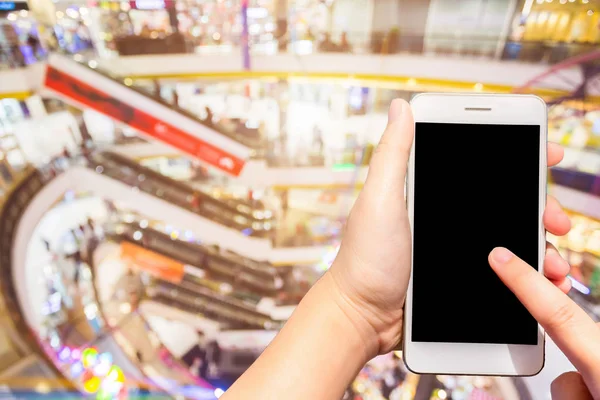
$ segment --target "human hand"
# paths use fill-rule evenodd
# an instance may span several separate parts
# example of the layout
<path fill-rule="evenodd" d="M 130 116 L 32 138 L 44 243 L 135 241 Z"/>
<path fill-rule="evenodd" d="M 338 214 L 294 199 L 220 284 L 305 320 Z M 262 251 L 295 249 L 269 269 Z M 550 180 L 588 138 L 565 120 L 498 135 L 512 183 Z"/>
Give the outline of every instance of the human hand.
<path fill-rule="evenodd" d="M 334 282 L 335 299 L 365 340 L 365 345 L 377 353 L 385 353 L 395 348 L 401 339 L 404 303 L 410 274 L 411 244 L 411 235 L 406 204 L 404 187 L 408 161 L 414 135 L 414 123 L 409 103 L 397 99 L 392 102 L 389 110 L 388 125 L 371 160 L 368 177 L 350 215 L 338 256 L 328 273 Z M 566 293 L 570 288 L 570 280 L 565 278 L 569 271 L 569 266 L 552 246 L 548 245 L 544 267 L 546 277 Z M 556 200 L 549 196 L 543 219 L 546 230 L 557 235 L 564 235 L 570 230 L 570 221 Z M 560 146 L 548 143 L 548 165 L 553 166 L 562 160 L 563 151 Z"/>
<path fill-rule="evenodd" d="M 508 250 L 504 248 L 496 248 L 490 253 L 489 260 L 491 267 L 505 284 L 517 297 L 542 326 L 548 334 L 569 359 L 579 372 L 566 372 L 554 380 L 551 387 L 552 396 L 553 400 L 588 400 L 600 398 L 600 328 L 580 307 L 561 291 L 561 285 L 557 287 L 544 278 L 534 269 Z"/>

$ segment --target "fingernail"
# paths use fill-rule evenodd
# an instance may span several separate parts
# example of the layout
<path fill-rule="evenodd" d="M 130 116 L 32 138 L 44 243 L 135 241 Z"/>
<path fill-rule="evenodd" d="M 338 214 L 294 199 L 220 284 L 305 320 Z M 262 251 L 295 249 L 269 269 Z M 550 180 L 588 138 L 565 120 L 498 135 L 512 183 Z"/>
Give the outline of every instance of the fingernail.
<path fill-rule="evenodd" d="M 496 263 L 500 264 L 504 264 L 510 261 L 513 257 L 513 253 L 508 250 L 508 249 L 501 247 L 496 247 L 492 252 L 492 258 Z"/>
<path fill-rule="evenodd" d="M 391 102 L 388 113 L 388 123 L 391 123 L 398 119 L 402 114 L 403 106 L 403 102 L 397 99 L 396 99 Z"/>

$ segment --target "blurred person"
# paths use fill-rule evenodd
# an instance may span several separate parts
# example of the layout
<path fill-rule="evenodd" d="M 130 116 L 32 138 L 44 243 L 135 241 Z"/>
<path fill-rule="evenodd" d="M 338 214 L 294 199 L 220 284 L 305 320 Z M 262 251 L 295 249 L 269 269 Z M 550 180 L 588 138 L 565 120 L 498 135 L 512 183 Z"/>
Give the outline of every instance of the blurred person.
<path fill-rule="evenodd" d="M 86 224 L 89 228 L 92 234 L 96 233 L 95 232 L 95 225 L 94 220 L 90 217 L 88 215 L 86 222 Z"/>
<path fill-rule="evenodd" d="M 87 146 L 85 142 L 82 142 L 80 146 L 80 152 L 87 164 L 91 164 L 91 149 Z"/>
<path fill-rule="evenodd" d="M 283 190 L 281 194 L 281 204 L 282 214 L 282 218 L 285 218 L 288 212 L 289 208 L 289 191 L 287 190 Z"/>
<path fill-rule="evenodd" d="M 347 38 L 347 34 L 346 32 L 342 32 L 340 40 L 340 44 L 337 46 L 337 50 L 340 52 L 348 53 L 352 52 L 352 47 Z"/>
<path fill-rule="evenodd" d="M 313 129 L 313 146 L 319 154 L 322 154 L 323 152 L 324 147 L 323 134 L 321 130 L 318 125 L 315 125 Z"/>
<path fill-rule="evenodd" d="M 199 357 L 195 357 L 189 369 L 189 371 L 193 376 L 198 378 L 201 377 L 201 369 L 202 371 L 203 362 L 201 358 Z"/>
<path fill-rule="evenodd" d="M 43 238 L 42 237 L 42 241 L 47 252 L 50 253 L 51 253 L 51 245 L 49 241 L 47 239 Z"/>
<path fill-rule="evenodd" d="M 79 248 L 81 244 L 79 235 L 77 229 L 71 229 L 71 234 L 74 242 L 77 247 L 78 248 Z"/>
<path fill-rule="evenodd" d="M 156 97 L 161 97 L 161 88 L 160 83 L 158 79 L 154 79 L 153 82 L 153 92 Z"/>
<path fill-rule="evenodd" d="M 79 132 L 82 140 L 81 141 L 81 147 L 87 147 L 88 144 L 93 146 L 93 138 L 88 129 L 84 119 L 82 117 L 81 120 L 78 124 Z"/>
<path fill-rule="evenodd" d="M 138 349 L 137 348 L 135 352 L 136 358 L 141 365 L 143 362 L 144 361 L 142 352 Z"/>
<path fill-rule="evenodd" d="M 108 199 L 104 199 L 104 203 L 106 208 L 109 215 L 112 214 L 114 214 L 118 212 L 118 210 L 115 205 L 114 202 Z"/>
<path fill-rule="evenodd" d="M 201 199 L 200 195 L 198 191 L 194 191 L 190 202 L 191 206 L 195 211 L 199 211 L 201 204 Z"/>
<path fill-rule="evenodd" d="M 71 157 L 71 153 L 68 148 L 67 146 L 64 146 L 61 154 L 63 161 L 63 163 L 67 166 L 69 165 L 69 161 Z"/>
<path fill-rule="evenodd" d="M 144 22 L 140 31 L 140 32 L 139 36 L 144 37 L 150 37 L 152 31 L 149 26 L 147 22 Z"/>
<path fill-rule="evenodd" d="M 336 50 L 337 46 L 336 45 L 331 39 L 331 37 L 329 33 L 324 33 L 323 36 L 323 40 L 319 43 L 318 48 L 319 51 L 327 52 L 331 52 Z"/>
<path fill-rule="evenodd" d="M 81 251 L 78 247 L 73 254 L 72 257 L 73 257 L 74 265 L 74 270 L 73 281 L 76 287 L 80 286 L 79 285 L 80 280 L 81 276 L 81 271 L 83 263 Z"/>
<path fill-rule="evenodd" d="M 74 49 L 75 53 L 81 50 L 93 48 L 89 30 L 82 21 L 80 21 L 74 35 L 73 39 L 75 43 Z"/>
<path fill-rule="evenodd" d="M 57 176 L 57 172 L 55 166 L 51 164 L 49 164 L 48 167 L 48 174 L 51 180 Z"/>
<path fill-rule="evenodd" d="M 48 32 L 50 32 L 46 35 L 45 40 L 45 42 L 47 49 L 49 52 L 56 51 L 59 49 L 59 42 L 57 37 L 56 34 L 53 29 L 49 29 Z"/>
<path fill-rule="evenodd" d="M 385 354 L 396 348 L 400 342 L 403 329 L 403 307 L 410 275 L 411 233 L 404 193 L 404 185 L 414 133 L 414 124 L 409 104 L 402 100 L 394 100 L 390 107 L 387 127 L 373 156 L 367 180 L 351 212 L 340 249 L 332 266 L 304 297 L 287 323 L 259 358 L 233 385 L 221 398 L 225 400 L 237 399 L 340 399 L 351 382 L 364 365 L 378 354 Z M 552 246 L 548 246 L 542 275 L 504 248 L 493 249 L 489 256 L 489 264 L 499 277 L 533 315 L 579 371 L 562 374 L 552 385 L 553 398 L 563 400 L 600 399 L 600 328 L 565 293 L 570 290 L 569 266 Z M 555 199 L 549 195 L 543 217 L 545 229 L 554 235 L 563 236 L 571 230 L 569 218 Z M 561 161 L 564 152 L 560 146 L 548 143 L 548 165 L 553 166 Z M 460 253 L 445 255 L 460 263 Z"/>
<path fill-rule="evenodd" d="M 214 116 L 212 111 L 210 107 L 206 106 L 205 105 L 205 110 L 206 116 L 204 121 L 208 124 L 211 125 L 213 124 L 213 118 Z"/>
<path fill-rule="evenodd" d="M 21 51 L 21 49 L 19 43 L 13 43 L 10 47 L 9 53 L 10 55 L 10 63 L 12 67 L 16 67 L 16 68 L 25 66 L 25 58 Z"/>
<path fill-rule="evenodd" d="M 32 54 L 36 59 L 36 60 L 40 58 L 41 56 L 41 48 L 40 41 L 36 36 L 31 33 L 29 33 L 27 39 L 27 45 L 31 48 Z"/>

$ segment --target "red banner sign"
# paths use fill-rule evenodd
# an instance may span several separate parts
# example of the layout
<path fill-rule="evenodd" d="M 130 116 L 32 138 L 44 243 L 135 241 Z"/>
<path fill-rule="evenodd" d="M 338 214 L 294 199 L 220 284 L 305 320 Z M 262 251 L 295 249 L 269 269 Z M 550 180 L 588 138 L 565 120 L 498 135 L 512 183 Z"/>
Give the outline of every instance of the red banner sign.
<path fill-rule="evenodd" d="M 245 163 L 242 159 L 220 149 L 180 129 L 130 105 L 123 102 L 104 92 L 97 89 L 70 75 L 48 65 L 45 80 L 46 87 L 78 103 L 77 107 L 83 105 L 125 124 L 143 133 L 174 147 L 203 161 L 223 171 L 235 176 L 239 175 Z"/>
<path fill-rule="evenodd" d="M 184 265 L 167 257 L 131 243 L 129 242 L 121 242 L 121 260 L 130 268 L 144 271 L 157 278 L 176 283 L 180 283 L 184 275 Z"/>

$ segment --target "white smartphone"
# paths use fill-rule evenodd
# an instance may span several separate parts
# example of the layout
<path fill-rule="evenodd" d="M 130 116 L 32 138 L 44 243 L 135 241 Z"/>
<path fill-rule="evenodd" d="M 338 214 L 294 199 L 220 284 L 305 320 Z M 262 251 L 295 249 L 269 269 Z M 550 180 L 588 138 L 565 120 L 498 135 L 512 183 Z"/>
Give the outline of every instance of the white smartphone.
<path fill-rule="evenodd" d="M 537 374 L 544 366 L 544 332 L 533 317 L 495 274 L 488 263 L 488 255 L 495 246 L 506 247 L 542 273 L 545 250 L 545 233 L 542 218 L 546 200 L 547 148 L 547 114 L 545 102 L 536 96 L 521 95 L 446 94 L 420 94 L 411 101 L 415 122 L 415 136 L 410 158 L 407 180 L 407 203 L 413 239 L 412 252 L 412 271 L 405 307 L 403 358 L 408 368 L 415 373 L 482 375 L 528 376 Z"/>

